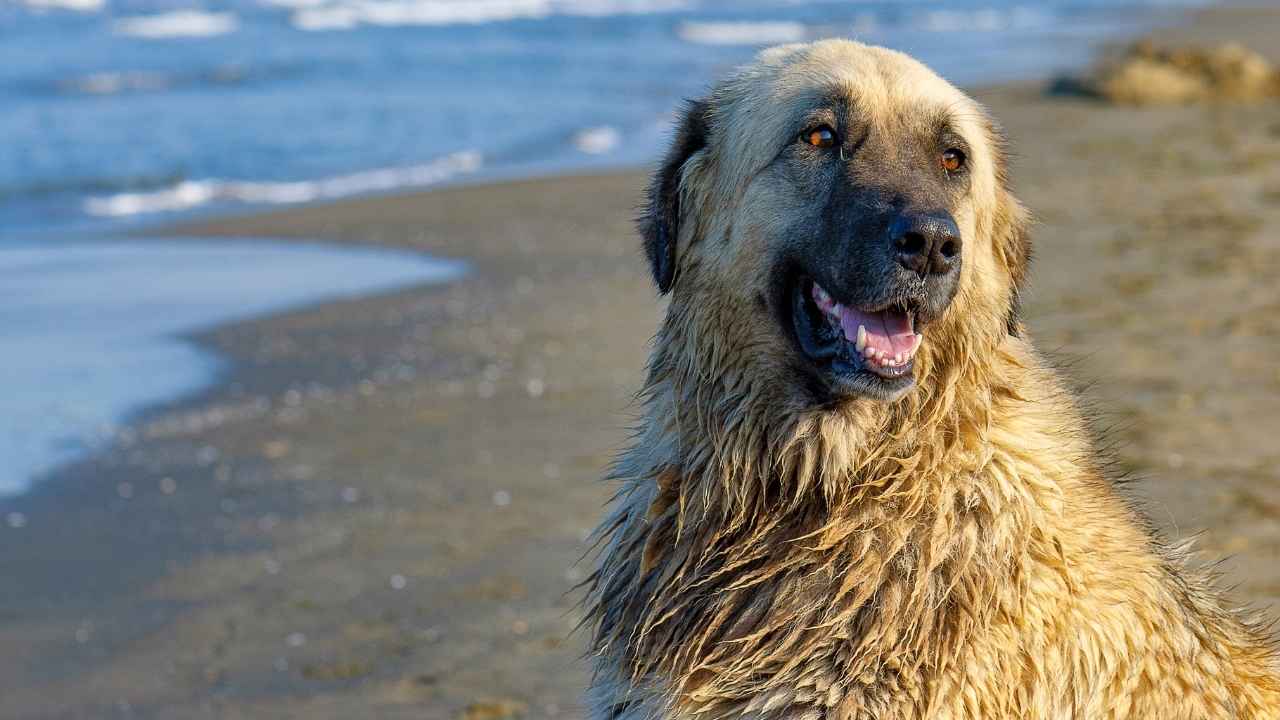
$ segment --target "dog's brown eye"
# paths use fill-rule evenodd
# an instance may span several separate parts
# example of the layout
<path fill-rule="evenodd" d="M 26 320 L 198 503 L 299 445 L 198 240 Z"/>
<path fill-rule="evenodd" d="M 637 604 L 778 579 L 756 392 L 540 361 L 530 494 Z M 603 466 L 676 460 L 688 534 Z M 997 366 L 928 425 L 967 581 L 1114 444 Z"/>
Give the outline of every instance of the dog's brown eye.
<path fill-rule="evenodd" d="M 830 127 L 824 125 L 805 132 L 802 136 L 803 140 L 812 146 L 825 149 L 833 147 L 836 143 L 836 134 Z"/>
<path fill-rule="evenodd" d="M 964 152 L 958 149 L 952 148 L 943 152 L 942 157 L 942 165 L 945 170 L 949 172 L 956 172 L 964 167 L 966 160 L 966 156 Z"/>

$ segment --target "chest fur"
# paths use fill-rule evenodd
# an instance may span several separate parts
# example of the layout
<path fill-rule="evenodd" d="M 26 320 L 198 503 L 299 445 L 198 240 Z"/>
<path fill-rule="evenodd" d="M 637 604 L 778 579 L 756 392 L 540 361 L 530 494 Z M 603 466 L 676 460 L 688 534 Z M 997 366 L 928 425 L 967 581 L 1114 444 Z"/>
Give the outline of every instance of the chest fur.
<path fill-rule="evenodd" d="M 835 519 L 813 508 L 759 516 L 752 522 L 725 525 L 681 517 L 681 501 L 659 483 L 653 491 L 633 493 L 619 522 L 605 572 L 601 632 L 606 636 L 612 668 L 627 685 L 660 683 L 685 711 L 717 715 L 771 716 L 785 708 L 789 718 L 808 708 L 824 717 L 856 718 L 919 714 L 929 706 L 934 681 L 963 655 L 969 641 L 996 614 L 1017 605 L 1026 533 L 1018 518 L 1000 499 L 977 491 L 941 493 L 927 503 L 886 496 Z"/>

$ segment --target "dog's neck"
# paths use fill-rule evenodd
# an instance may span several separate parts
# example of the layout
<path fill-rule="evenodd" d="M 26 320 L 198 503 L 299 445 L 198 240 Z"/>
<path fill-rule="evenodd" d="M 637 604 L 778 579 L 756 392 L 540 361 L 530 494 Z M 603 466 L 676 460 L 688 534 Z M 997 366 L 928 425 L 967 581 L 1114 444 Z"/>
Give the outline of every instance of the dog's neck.
<path fill-rule="evenodd" d="M 661 678 L 675 686 L 667 697 L 699 698 L 709 708 L 728 711 L 745 698 L 761 696 L 760 672 L 766 669 L 770 688 L 795 685 L 837 654 L 842 665 L 907 679 L 912 665 L 946 662 L 933 645 L 951 643 L 978 619 L 947 618 L 951 592 L 977 598 L 1017 579 L 1009 563 L 1023 551 L 1039 508 L 1058 488 L 1000 440 L 1026 430 L 993 426 L 999 403 L 1018 402 L 1005 375 L 1024 371 L 1027 347 L 1017 340 L 989 347 L 984 361 L 939 369 L 923 355 L 917 390 L 894 406 L 867 402 L 819 410 L 788 406 L 786 394 L 742 369 L 703 362 L 734 354 L 690 352 L 681 337 L 660 337 L 646 389 L 647 417 L 636 446 L 621 458 L 613 474 L 625 484 L 614 513 L 600 529 L 607 548 L 588 603 L 597 624 L 596 649 L 618 654 L 617 663 L 638 680 Z M 946 357 L 976 358 L 976 349 L 945 348 Z M 806 647 L 804 664 L 788 650 Z M 977 600 L 959 606 L 982 608 Z"/>

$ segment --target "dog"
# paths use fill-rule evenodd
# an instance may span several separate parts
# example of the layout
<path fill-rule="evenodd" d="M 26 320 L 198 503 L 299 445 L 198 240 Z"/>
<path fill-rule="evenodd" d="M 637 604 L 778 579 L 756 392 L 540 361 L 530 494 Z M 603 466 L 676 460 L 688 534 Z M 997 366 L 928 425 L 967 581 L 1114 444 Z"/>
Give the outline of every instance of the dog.
<path fill-rule="evenodd" d="M 640 425 L 610 474 L 619 489 L 597 534 L 600 561 L 587 582 L 586 607 L 595 670 L 586 703 L 594 720 L 665 718 L 837 719 L 1158 718 L 1165 720 L 1280 717 L 1280 662 L 1262 624 L 1225 607 L 1205 571 L 1191 566 L 1184 549 L 1166 546 L 1113 486 L 1070 393 L 1032 347 L 1018 309 L 1031 255 L 1028 213 L 1008 188 L 1003 138 L 982 107 L 918 62 L 897 52 L 844 40 L 771 48 L 683 109 L 670 149 L 653 177 L 638 225 L 657 289 L 671 297 L 649 361 Z"/>

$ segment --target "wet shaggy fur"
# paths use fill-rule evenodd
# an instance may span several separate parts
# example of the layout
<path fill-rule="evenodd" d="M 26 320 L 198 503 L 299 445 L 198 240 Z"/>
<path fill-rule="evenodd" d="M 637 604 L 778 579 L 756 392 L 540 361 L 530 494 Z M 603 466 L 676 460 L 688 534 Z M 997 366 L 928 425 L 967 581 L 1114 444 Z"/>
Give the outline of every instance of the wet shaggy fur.
<path fill-rule="evenodd" d="M 596 666 L 587 704 L 593 719 L 702 718 L 889 720 L 904 718 L 1159 718 L 1169 720 L 1280 717 L 1277 657 L 1263 628 L 1224 605 L 1205 572 L 1190 565 L 1182 550 L 1163 545 L 1107 479 L 1072 399 L 1031 345 L 1017 316 L 1017 297 L 1029 260 L 1026 213 L 1006 188 L 999 135 L 978 104 L 902 54 L 843 41 L 770 49 L 691 106 L 655 183 L 640 227 L 658 286 L 672 296 L 650 360 L 641 426 L 611 475 L 620 488 L 599 531 L 601 555 L 586 598 Z M 896 401 L 825 397 L 770 305 L 774 262 L 799 227 L 814 222 L 814 200 L 773 160 L 814 113 L 824 113 L 833 99 L 866 123 L 868 148 L 880 138 L 880 156 L 859 182 L 910 171 L 910 137 L 941 121 L 968 143 L 970 179 L 951 209 L 965 238 L 959 291 L 945 313 L 926 329 L 911 391 Z"/>

